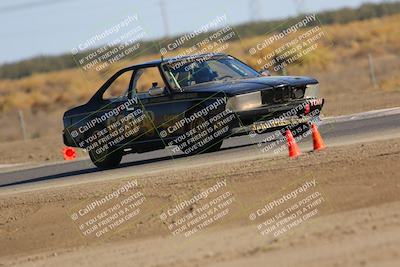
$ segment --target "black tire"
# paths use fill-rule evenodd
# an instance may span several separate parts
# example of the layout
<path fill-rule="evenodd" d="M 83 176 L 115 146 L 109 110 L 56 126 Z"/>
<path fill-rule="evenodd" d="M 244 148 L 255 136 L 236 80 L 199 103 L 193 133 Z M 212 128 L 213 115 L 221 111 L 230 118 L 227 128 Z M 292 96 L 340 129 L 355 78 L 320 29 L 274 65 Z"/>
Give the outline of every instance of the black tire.
<path fill-rule="evenodd" d="M 89 151 L 89 155 L 94 165 L 101 169 L 110 169 L 118 167 L 122 159 L 122 153 L 119 149 L 115 149 L 117 150 L 111 152 L 107 151 L 99 155 L 92 151 L 93 150 Z"/>

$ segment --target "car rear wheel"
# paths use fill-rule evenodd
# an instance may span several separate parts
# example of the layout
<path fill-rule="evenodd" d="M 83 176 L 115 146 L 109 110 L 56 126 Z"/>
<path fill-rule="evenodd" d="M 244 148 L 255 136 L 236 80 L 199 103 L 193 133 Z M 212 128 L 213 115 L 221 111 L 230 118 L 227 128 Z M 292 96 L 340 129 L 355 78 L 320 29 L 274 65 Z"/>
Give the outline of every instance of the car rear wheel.
<path fill-rule="evenodd" d="M 122 153 L 123 152 L 118 149 L 112 151 L 107 150 L 103 153 L 97 154 L 93 150 L 89 151 L 89 155 L 94 165 L 101 169 L 110 169 L 118 167 L 122 159 Z"/>

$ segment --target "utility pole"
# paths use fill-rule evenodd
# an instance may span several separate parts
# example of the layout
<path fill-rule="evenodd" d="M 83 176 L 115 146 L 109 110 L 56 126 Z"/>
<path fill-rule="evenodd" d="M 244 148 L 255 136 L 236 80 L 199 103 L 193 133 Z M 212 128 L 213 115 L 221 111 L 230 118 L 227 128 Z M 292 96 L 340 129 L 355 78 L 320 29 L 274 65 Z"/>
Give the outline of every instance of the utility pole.
<path fill-rule="evenodd" d="M 258 0 L 249 0 L 249 17 L 251 22 L 254 22 L 261 19 L 261 12 L 262 6 L 260 1 Z"/>
<path fill-rule="evenodd" d="M 369 53 L 368 56 L 369 65 L 370 73 L 371 80 L 374 87 L 374 88 L 378 88 L 378 85 L 375 73 L 375 69 L 373 59 L 371 53 Z"/>
<path fill-rule="evenodd" d="M 24 118 L 22 110 L 18 110 L 18 114 L 20 126 L 24 142 L 25 141 L 27 140 L 27 136 L 25 124 Z"/>
<path fill-rule="evenodd" d="M 163 22 L 165 34 L 165 37 L 169 37 L 169 28 L 167 15 L 165 3 L 165 0 L 160 0 L 159 4 L 160 6 L 161 14 Z"/>
<path fill-rule="evenodd" d="M 305 5 L 305 0 L 292 0 L 295 2 L 297 15 L 301 15 L 301 14 L 305 13 L 304 7 Z"/>

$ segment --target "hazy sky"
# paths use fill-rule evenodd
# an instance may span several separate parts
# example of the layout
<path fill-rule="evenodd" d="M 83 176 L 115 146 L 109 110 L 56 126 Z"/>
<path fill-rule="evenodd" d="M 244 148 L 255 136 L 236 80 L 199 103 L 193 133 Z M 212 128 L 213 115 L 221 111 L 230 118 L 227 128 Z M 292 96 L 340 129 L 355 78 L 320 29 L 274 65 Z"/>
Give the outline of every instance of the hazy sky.
<path fill-rule="evenodd" d="M 107 29 L 118 23 L 127 16 L 137 14 L 139 18 L 137 23 L 145 29 L 148 38 L 162 37 L 165 33 L 165 29 L 161 15 L 160 0 L 25 0 L 0 0 L 0 34 L 1 38 L 0 47 L 0 63 L 9 62 L 44 54 L 58 54 L 67 52 L 94 35 Z M 216 17 L 226 14 L 228 24 L 237 24 L 250 21 L 250 0 L 203 0 L 199 1 L 165 0 L 165 10 L 167 15 L 170 35 L 174 35 L 180 33 L 189 32 L 201 26 Z M 277 1 L 267 0 L 252 0 L 258 3 L 253 10 L 259 10 L 254 16 L 263 19 L 274 19 L 295 15 L 299 8 L 304 12 L 311 12 L 328 9 L 333 9 L 346 6 L 357 6 L 365 2 L 382 2 L 378 0 L 304 0 L 300 7 L 295 4 L 297 0 L 281 0 Z"/>

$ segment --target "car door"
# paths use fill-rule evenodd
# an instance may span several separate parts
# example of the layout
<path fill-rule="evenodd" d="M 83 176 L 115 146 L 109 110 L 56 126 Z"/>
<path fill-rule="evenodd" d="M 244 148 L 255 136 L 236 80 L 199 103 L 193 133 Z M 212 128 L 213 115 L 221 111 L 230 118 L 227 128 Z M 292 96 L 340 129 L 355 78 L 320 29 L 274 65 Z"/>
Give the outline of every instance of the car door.
<path fill-rule="evenodd" d="M 143 142 L 141 141 L 152 142 L 163 141 L 165 145 L 175 137 L 185 132 L 185 127 L 179 127 L 179 123 L 185 116 L 185 112 L 190 108 L 192 101 L 189 96 L 181 92 L 172 91 L 165 83 L 159 68 L 156 66 L 151 67 L 141 68 L 135 70 L 132 88 L 132 94 L 128 97 L 133 98 L 138 97 L 138 105 L 131 107 L 131 110 L 142 109 L 145 115 L 140 133 L 135 142 Z"/>
<path fill-rule="evenodd" d="M 99 100 L 100 104 L 100 107 L 96 113 L 95 119 L 102 122 L 101 127 L 97 129 L 97 136 L 105 141 L 101 142 L 117 146 L 117 147 L 122 146 L 129 141 L 133 126 L 129 124 L 129 114 L 131 114 L 130 107 L 136 105 L 138 102 L 137 98 L 129 98 L 128 96 L 132 89 L 133 77 L 134 69 L 127 69 L 111 80 L 110 83 L 101 95 Z"/>

